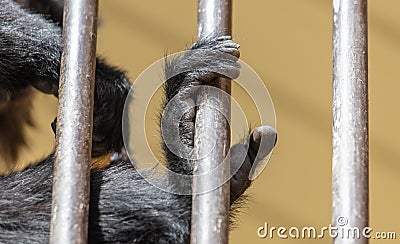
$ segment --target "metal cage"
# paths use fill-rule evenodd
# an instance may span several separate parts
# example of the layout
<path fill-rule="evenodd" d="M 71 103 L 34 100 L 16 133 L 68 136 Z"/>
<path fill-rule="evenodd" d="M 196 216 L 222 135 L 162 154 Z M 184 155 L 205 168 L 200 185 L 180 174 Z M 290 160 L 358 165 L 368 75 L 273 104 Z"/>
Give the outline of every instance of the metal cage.
<path fill-rule="evenodd" d="M 91 153 L 91 139 L 95 66 L 98 0 L 65 0 L 63 37 L 64 41 L 64 49 L 62 57 L 56 148 L 56 154 L 50 243 L 87 243 L 89 197 L 89 182 L 90 178 L 89 161 Z M 333 165 L 333 210 L 332 221 L 335 226 L 337 218 L 344 214 L 354 226 L 361 228 L 368 226 L 368 70 L 367 33 L 367 0 L 333 0 Z M 229 181 L 211 192 L 193 195 L 191 243 L 228 243 Z M 210 169 L 227 156 L 227 150 L 230 146 L 230 135 L 228 122 L 220 113 L 206 108 L 207 103 L 216 98 L 204 93 L 199 98 L 200 107 L 196 119 L 196 134 L 202 133 L 202 127 L 209 126 L 219 128 L 216 134 L 219 146 L 206 158 L 196 162 L 195 175 Z M 212 33 L 218 33 L 222 35 L 231 35 L 232 5 L 231 0 L 198 0 L 198 36 L 202 37 Z M 368 239 L 335 239 L 333 243 L 367 243 Z M 230 81 L 221 79 L 217 87 L 230 94 Z M 207 137 L 195 137 L 195 152 L 201 150 L 202 139 Z M 204 179 L 194 179 L 193 188 L 201 188 Z M 225 167 L 219 172 L 221 177 L 229 173 L 229 168 Z M 221 103 L 224 110 L 230 111 L 230 103 Z M 207 181 L 216 180 L 208 177 Z"/>

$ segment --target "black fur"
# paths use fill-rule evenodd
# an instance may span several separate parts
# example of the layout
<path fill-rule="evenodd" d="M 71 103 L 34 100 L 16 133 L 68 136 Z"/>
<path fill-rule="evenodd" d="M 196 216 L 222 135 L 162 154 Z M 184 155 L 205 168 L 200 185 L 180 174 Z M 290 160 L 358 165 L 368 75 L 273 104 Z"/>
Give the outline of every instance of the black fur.
<path fill-rule="evenodd" d="M 138 174 L 130 162 L 122 161 L 116 161 L 106 170 L 96 171 L 91 174 L 91 183 L 89 241 L 93 243 L 113 242 L 122 243 L 184 243 L 188 242 L 190 223 L 190 198 L 172 194 L 163 191 L 151 185 Z M 0 229 L 0 243 L 47 243 L 49 238 L 51 197 L 54 159 L 52 155 L 41 163 L 20 173 L 11 175 L 0 180 L 0 184 L 3 188 L 1 192 Z"/>
<path fill-rule="evenodd" d="M 64 0 L 15 0 L 15 2 L 19 3 L 23 7 L 32 11 L 35 11 L 42 14 L 45 18 L 53 21 L 54 23 L 62 25 L 63 15 L 63 10 Z"/>
<path fill-rule="evenodd" d="M 16 100 L 22 92 L 32 86 L 46 93 L 57 95 L 62 45 L 61 31 L 60 27 L 48 21 L 44 18 L 36 14 L 30 14 L 9 0 L 0 2 L 0 14 L 1 18 L 0 33 L 0 94 L 6 94 L 9 101 Z M 93 144 L 92 156 L 97 157 L 104 153 L 120 149 L 122 145 L 121 136 L 121 120 L 124 102 L 130 87 L 130 83 L 123 72 L 106 64 L 99 58 L 96 65 L 96 75 L 94 119 Z M 24 142 L 17 141 L 12 147 L 16 148 Z M 1 146 L 10 144 L 6 141 L 0 141 Z M 30 117 L 29 113 L 25 113 L 28 122 Z"/>
<path fill-rule="evenodd" d="M 99 156 L 110 152 L 114 154 L 111 166 L 107 169 L 92 172 L 91 179 L 89 242 L 94 243 L 116 242 L 121 243 L 189 243 L 191 207 L 191 196 L 181 196 L 163 191 L 149 184 L 134 168 L 135 163 L 128 160 L 124 154 L 121 127 L 123 106 L 131 85 L 124 73 L 100 60 L 97 60 L 96 72 L 93 143 L 93 156 Z M 10 0 L 0 0 L 0 94 L 6 94 L 4 101 L 0 99 L 0 103 L 7 107 L 15 103 L 17 98 L 32 86 L 44 92 L 57 95 L 62 40 L 59 26 L 47 20 L 42 16 L 25 10 Z M 25 171 L 0 178 L 0 243 L 47 243 L 49 238 L 51 194 L 54 156 L 52 155 Z M 239 56 L 238 46 L 226 37 L 216 38 L 209 37 L 195 44 L 190 49 L 196 51 L 191 55 L 170 61 L 166 66 L 167 76 L 188 63 L 203 61 L 211 58 L 200 50 L 210 50 L 215 53 L 222 52 L 233 54 L 232 59 L 210 60 L 215 65 L 236 75 L 239 68 L 236 61 Z M 219 76 L 205 66 L 194 69 L 170 78 L 165 85 L 166 103 L 175 95 L 181 96 L 182 105 L 173 109 L 184 109 L 189 100 L 184 91 L 189 87 L 212 83 Z M 252 165 L 259 149 L 238 144 L 231 149 L 232 167 L 237 168 L 242 163 L 239 156 L 245 156 L 245 161 L 231 181 L 231 204 L 251 185 L 248 176 Z M 191 175 L 193 168 L 193 162 L 177 156 L 164 147 L 169 168 L 176 172 Z M 194 115 L 192 111 L 179 122 L 179 139 L 189 146 L 193 147 Z M 161 177 L 154 180 L 168 186 L 168 177 Z M 261 138 L 252 138 L 250 142 L 257 140 Z"/>

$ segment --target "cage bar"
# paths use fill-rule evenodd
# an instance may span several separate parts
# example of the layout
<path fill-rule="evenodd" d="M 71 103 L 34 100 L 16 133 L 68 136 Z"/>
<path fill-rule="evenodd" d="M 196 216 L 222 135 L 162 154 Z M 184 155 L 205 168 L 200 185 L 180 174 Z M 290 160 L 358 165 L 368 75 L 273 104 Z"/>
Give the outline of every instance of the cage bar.
<path fill-rule="evenodd" d="M 334 226 L 339 228 L 338 235 L 332 242 L 336 244 L 362 244 L 369 242 L 362 234 L 363 229 L 368 226 L 369 199 L 368 166 L 369 149 L 368 134 L 368 78 L 367 11 L 367 0 L 333 0 L 333 7 L 333 126 L 333 143 L 332 178 L 333 204 L 332 221 Z M 352 234 L 348 234 L 351 227 L 359 230 L 359 236 Z M 341 230 L 345 230 L 344 235 L 341 234 Z"/>
<path fill-rule="evenodd" d="M 50 239 L 50 243 L 87 243 L 88 235 L 88 221 L 90 177 L 89 160 L 91 156 L 93 101 L 96 54 L 97 24 L 98 0 L 64 0 L 63 51 L 61 63 L 57 131 L 53 187 L 53 195 Z"/>
<path fill-rule="evenodd" d="M 229 179 L 230 171 L 230 164 L 223 164 L 216 174 L 205 174 L 215 168 L 224 160 L 228 160 L 228 153 L 230 146 L 230 130 L 228 122 L 228 118 L 223 117 L 223 113 L 230 117 L 230 102 L 220 96 L 202 91 L 197 98 L 199 104 L 196 115 L 195 146 L 195 155 L 203 155 L 205 149 L 204 145 L 211 142 L 215 143 L 211 152 L 204 158 L 199 159 L 195 161 L 193 185 L 193 201 L 191 227 L 191 243 L 228 243 L 229 211 L 229 180 L 214 190 L 199 194 L 206 186 L 215 185 L 222 179 Z M 198 0 L 198 35 L 200 39 L 213 33 L 217 33 L 220 35 L 231 35 L 232 9 L 232 5 L 231 0 Z M 222 77 L 215 86 L 231 95 L 231 80 Z M 212 109 L 217 107 L 220 111 Z M 208 130 L 213 127 L 216 130 Z"/>

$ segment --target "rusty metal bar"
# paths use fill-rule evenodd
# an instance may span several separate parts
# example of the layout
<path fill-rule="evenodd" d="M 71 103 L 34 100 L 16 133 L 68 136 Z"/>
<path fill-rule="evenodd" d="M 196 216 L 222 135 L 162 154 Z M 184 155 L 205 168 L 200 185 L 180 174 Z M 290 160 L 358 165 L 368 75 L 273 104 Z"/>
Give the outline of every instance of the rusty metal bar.
<path fill-rule="evenodd" d="M 230 101 L 218 96 L 213 95 L 203 91 L 198 97 L 198 102 L 199 106 L 196 115 L 195 148 L 195 155 L 201 155 L 208 153 L 207 157 L 196 160 L 195 164 L 193 184 L 193 201 L 191 227 L 191 243 L 228 243 L 229 211 L 229 180 L 214 190 L 196 195 L 208 186 L 218 182 L 219 179 L 229 179 L 230 171 L 229 163 L 220 168 L 216 174 L 207 174 L 202 177 L 195 177 L 210 171 L 218 166 L 227 157 L 230 146 L 230 131 L 228 121 L 223 115 L 223 113 L 230 116 Z M 213 33 L 217 33 L 221 35 L 231 35 L 232 11 L 232 5 L 231 0 L 198 0 L 198 32 L 199 38 L 207 36 Z M 229 79 L 221 78 L 216 86 L 229 94 L 231 93 L 231 83 Z M 210 148 L 203 145 L 211 142 L 215 143 L 212 152 L 204 152 L 205 148 Z M 214 131 L 210 131 L 209 128 L 214 128 Z M 211 108 L 219 108 L 219 111 Z"/>
<path fill-rule="evenodd" d="M 61 64 L 59 96 L 59 107 L 58 114 L 56 147 L 51 225 L 50 238 L 50 243 L 87 243 L 88 233 L 88 221 L 90 174 L 89 161 L 91 154 L 91 145 L 94 84 L 96 56 L 97 22 L 98 0 L 65 0 L 64 8 L 63 49 Z"/>
<path fill-rule="evenodd" d="M 367 22 L 367 0 L 333 0 L 333 110 L 333 156 L 332 165 L 333 213 L 332 217 L 333 225 L 342 229 L 357 228 L 361 231 L 368 226 L 369 199 L 368 166 L 369 149 L 368 134 L 368 67 Z M 348 235 L 348 230 L 342 237 L 339 230 L 339 234 L 332 242 L 336 244 L 352 243 L 361 244 L 368 243 L 368 239 L 362 236 Z"/>

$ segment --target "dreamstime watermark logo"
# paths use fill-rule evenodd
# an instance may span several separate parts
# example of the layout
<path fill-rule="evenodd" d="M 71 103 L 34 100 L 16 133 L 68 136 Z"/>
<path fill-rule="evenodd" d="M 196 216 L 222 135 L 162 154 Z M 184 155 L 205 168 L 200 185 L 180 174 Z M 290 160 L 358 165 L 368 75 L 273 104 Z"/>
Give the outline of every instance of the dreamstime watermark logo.
<path fill-rule="evenodd" d="M 128 156 L 132 162 L 143 162 L 137 171 L 149 182 L 162 190 L 185 195 L 202 193 L 215 189 L 224 183 L 237 172 L 241 165 L 231 168 L 230 175 L 225 179 L 220 179 L 215 183 L 203 186 L 201 192 L 192 192 L 191 183 L 194 177 L 204 177 L 205 174 L 194 176 L 181 174 L 174 172 L 158 162 L 147 141 L 145 121 L 147 110 L 152 98 L 160 88 L 165 88 L 168 96 L 175 95 L 166 99 L 167 103 L 160 117 L 160 131 L 163 142 L 170 152 L 181 158 L 181 163 L 199 161 L 207 157 L 214 149 L 217 142 L 206 138 L 207 143 L 201 147 L 201 151 L 195 153 L 192 145 L 187 141 L 194 129 L 193 117 L 197 108 L 200 104 L 197 98 L 199 94 L 206 93 L 210 100 L 207 108 L 218 112 L 226 119 L 232 131 L 249 131 L 246 115 L 239 103 L 230 95 L 219 89 L 204 84 L 212 83 L 219 74 L 235 81 L 251 98 L 257 110 L 261 125 L 269 125 L 271 129 L 276 127 L 276 120 L 274 107 L 268 91 L 260 77 L 246 63 L 231 55 L 226 53 L 203 49 L 199 50 L 191 50 L 170 55 L 165 59 L 161 59 L 151 65 L 136 79 L 125 103 L 123 118 L 123 137 Z M 253 165 L 250 176 L 253 181 L 262 171 L 268 162 L 269 156 L 265 160 Z M 231 120 L 228 111 L 224 111 L 217 101 L 231 102 L 232 115 L 235 111 L 235 119 Z M 275 139 L 262 138 L 260 148 L 273 148 L 269 144 L 274 143 Z M 224 158 L 217 168 L 212 169 L 206 173 L 209 177 L 216 173 L 227 162 Z M 160 180 L 160 171 L 168 175 L 168 180 L 174 187 L 166 185 L 164 180 Z M 134 151 L 146 141 L 145 153 Z M 241 162 L 245 161 L 246 153 L 235 156 L 240 158 Z M 209 132 L 214 132 L 216 128 L 203 128 Z M 182 128 L 186 130 L 182 135 Z M 164 81 L 168 81 L 166 87 Z M 142 159 L 141 155 L 146 155 Z"/>
<path fill-rule="evenodd" d="M 337 219 L 337 221 L 336 221 L 338 226 L 346 226 L 348 224 L 348 220 L 347 218 L 343 216 L 339 216 Z"/>
<path fill-rule="evenodd" d="M 263 226 L 262 226 L 257 229 L 257 233 L 258 237 L 263 239 L 267 238 L 272 239 L 276 238 L 283 239 L 322 239 L 327 237 L 334 238 L 354 240 L 355 239 L 397 239 L 396 232 L 374 232 L 371 227 L 361 227 L 350 226 L 348 218 L 343 216 L 339 216 L 336 220 L 336 222 L 334 225 L 330 224 L 326 226 L 319 228 L 308 226 L 301 227 L 297 227 L 293 226 L 288 228 L 281 226 L 280 227 L 270 226 L 266 221 Z"/>

